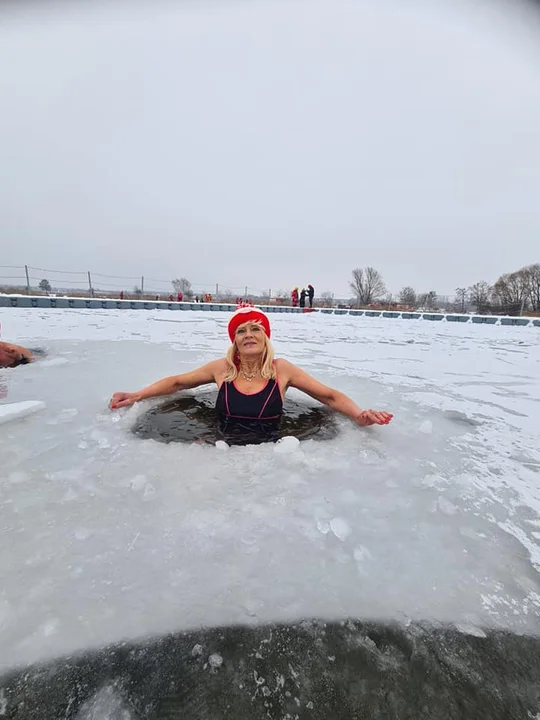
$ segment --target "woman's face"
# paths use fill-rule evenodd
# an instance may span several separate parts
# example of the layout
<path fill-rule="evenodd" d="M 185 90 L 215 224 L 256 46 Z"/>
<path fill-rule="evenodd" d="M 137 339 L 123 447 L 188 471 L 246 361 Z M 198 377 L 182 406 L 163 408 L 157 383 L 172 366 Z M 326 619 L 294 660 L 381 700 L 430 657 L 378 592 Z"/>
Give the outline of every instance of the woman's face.
<path fill-rule="evenodd" d="M 256 357 L 264 352 L 266 342 L 264 329 L 261 324 L 254 322 L 248 322 L 238 327 L 235 336 L 235 341 L 239 354 L 248 357 Z"/>
<path fill-rule="evenodd" d="M 21 361 L 22 357 L 22 353 L 13 346 L 9 345 L 8 343 L 0 342 L 0 368 L 11 367 L 17 365 Z"/>

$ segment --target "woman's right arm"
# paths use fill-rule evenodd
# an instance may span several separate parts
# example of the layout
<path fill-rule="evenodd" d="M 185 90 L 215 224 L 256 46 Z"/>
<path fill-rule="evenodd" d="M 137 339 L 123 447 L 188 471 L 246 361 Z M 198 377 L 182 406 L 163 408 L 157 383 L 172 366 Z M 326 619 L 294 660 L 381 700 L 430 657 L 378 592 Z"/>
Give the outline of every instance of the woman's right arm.
<path fill-rule="evenodd" d="M 217 360 L 209 363 L 193 371 L 179 375 L 167 377 L 156 382 L 136 392 L 132 393 L 118 392 L 113 394 L 109 404 L 111 409 L 116 409 L 130 406 L 138 402 L 155 397 L 172 394 L 181 390 L 194 388 L 203 385 L 216 382 L 216 377 L 220 370 L 223 371 L 224 360 Z"/>

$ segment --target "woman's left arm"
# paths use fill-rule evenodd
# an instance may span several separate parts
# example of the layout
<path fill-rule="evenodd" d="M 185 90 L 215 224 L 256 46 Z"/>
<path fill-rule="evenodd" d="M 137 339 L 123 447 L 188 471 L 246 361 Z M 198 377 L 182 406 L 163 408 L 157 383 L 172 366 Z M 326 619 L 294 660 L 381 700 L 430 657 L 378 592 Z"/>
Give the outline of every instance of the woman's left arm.
<path fill-rule="evenodd" d="M 359 426 L 366 426 L 375 424 L 382 425 L 388 424 L 394 416 L 387 412 L 361 408 L 343 393 L 321 383 L 300 368 L 285 360 L 279 360 L 279 374 L 282 379 L 286 381 L 286 386 L 293 387 L 304 392 L 313 398 L 355 421 Z"/>

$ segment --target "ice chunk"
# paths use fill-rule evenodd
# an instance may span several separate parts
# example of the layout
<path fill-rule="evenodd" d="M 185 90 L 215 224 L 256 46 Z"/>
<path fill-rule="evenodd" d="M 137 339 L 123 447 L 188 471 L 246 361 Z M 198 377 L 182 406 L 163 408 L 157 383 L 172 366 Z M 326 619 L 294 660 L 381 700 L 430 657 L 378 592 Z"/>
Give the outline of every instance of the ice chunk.
<path fill-rule="evenodd" d="M 464 634 L 471 635 L 476 637 L 483 638 L 487 637 L 486 633 L 483 629 L 472 622 L 468 621 L 463 621 L 455 624 L 456 629 Z"/>
<path fill-rule="evenodd" d="M 275 445 L 274 452 L 281 454 L 286 454 L 295 452 L 298 447 L 300 443 L 298 439 L 294 437 L 290 436 L 285 437 L 280 439 Z"/>
<path fill-rule="evenodd" d="M 352 531 L 350 526 L 346 520 L 340 517 L 334 517 L 330 522 L 330 528 L 335 536 L 341 541 L 345 541 Z"/>
<path fill-rule="evenodd" d="M 6 423 L 15 420 L 20 419 L 44 409 L 46 406 L 44 402 L 40 401 L 23 401 L 25 402 L 9 403 L 0 405 L 0 424 Z"/>
<path fill-rule="evenodd" d="M 219 440 L 215 442 L 215 447 L 220 450 L 222 451 L 230 449 L 229 448 L 229 446 L 225 441 Z"/>
<path fill-rule="evenodd" d="M 60 626 L 60 621 L 57 617 L 52 619 L 50 619 L 42 625 L 41 629 L 45 637 L 49 637 L 56 634 Z"/>
<path fill-rule="evenodd" d="M 422 477 L 419 484 L 427 488 L 432 488 L 436 487 L 440 484 L 440 480 L 441 480 L 439 476 L 434 474 L 429 474 Z"/>
<path fill-rule="evenodd" d="M 124 700 L 118 692 L 112 687 L 108 686 L 101 689 L 91 698 L 84 704 L 80 711 L 76 716 L 77 720 L 132 720 L 132 714 L 125 706 Z"/>
<path fill-rule="evenodd" d="M 202 645 L 198 644 L 195 644 L 192 649 L 191 653 L 192 657 L 200 657 L 203 653 L 203 649 Z"/>
<path fill-rule="evenodd" d="M 100 449 L 106 449 L 110 447 L 109 439 L 98 430 L 93 430 L 90 436 L 95 443 L 96 443 Z"/>
<path fill-rule="evenodd" d="M 138 491 L 142 490 L 145 486 L 147 481 L 146 482 L 146 477 L 143 475 L 136 475 L 131 481 L 131 489 L 134 491 Z"/>
<path fill-rule="evenodd" d="M 443 496 L 440 496 L 437 501 L 439 509 L 442 513 L 448 516 L 452 515 L 456 513 L 458 509 L 453 503 Z"/>
<path fill-rule="evenodd" d="M 355 548 L 353 555 L 357 563 L 362 563 L 367 560 L 371 559 L 372 556 L 370 552 L 365 546 L 360 545 Z"/>
<path fill-rule="evenodd" d="M 220 667 L 223 663 L 223 657 L 217 653 L 214 653 L 210 655 L 208 659 L 208 663 L 212 669 L 216 669 Z"/>
<path fill-rule="evenodd" d="M 321 533 L 325 535 L 329 532 L 330 528 L 330 527 L 329 523 L 323 520 L 319 520 L 318 522 L 317 520 L 317 528 Z"/>

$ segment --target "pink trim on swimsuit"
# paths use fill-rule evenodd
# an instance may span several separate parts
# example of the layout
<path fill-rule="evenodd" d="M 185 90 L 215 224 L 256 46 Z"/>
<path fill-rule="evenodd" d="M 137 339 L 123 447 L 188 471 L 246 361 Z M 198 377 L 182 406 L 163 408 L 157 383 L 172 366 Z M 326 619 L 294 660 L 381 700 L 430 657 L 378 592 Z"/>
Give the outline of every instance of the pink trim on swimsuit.
<path fill-rule="evenodd" d="M 259 415 L 257 419 L 261 419 L 261 417 L 269 401 L 273 394 L 275 389 L 278 387 L 277 382 L 276 380 L 274 386 L 271 391 L 268 395 L 267 399 L 264 404 Z"/>
<path fill-rule="evenodd" d="M 227 413 L 228 416 L 231 416 L 228 402 L 228 395 L 227 382 L 225 382 L 225 401 Z"/>
<path fill-rule="evenodd" d="M 250 416 L 226 415 L 227 418 L 242 419 L 250 420 L 252 421 L 261 419 L 265 420 L 269 420 L 276 419 L 281 417 L 281 415 L 270 416 L 265 418 L 256 417 Z"/>
<path fill-rule="evenodd" d="M 259 394 L 265 390 L 269 382 L 269 380 L 267 380 L 267 381 L 261 390 L 254 393 L 246 393 L 239 389 L 236 383 L 236 380 L 233 380 L 232 383 L 237 391 L 238 392 L 243 395 L 248 397 L 255 396 Z"/>
<path fill-rule="evenodd" d="M 273 360 L 274 369 L 275 375 L 275 381 L 277 385 L 279 390 L 282 403 L 284 402 L 284 396 L 281 390 L 280 384 L 279 383 L 279 379 L 277 371 L 277 361 Z"/>

